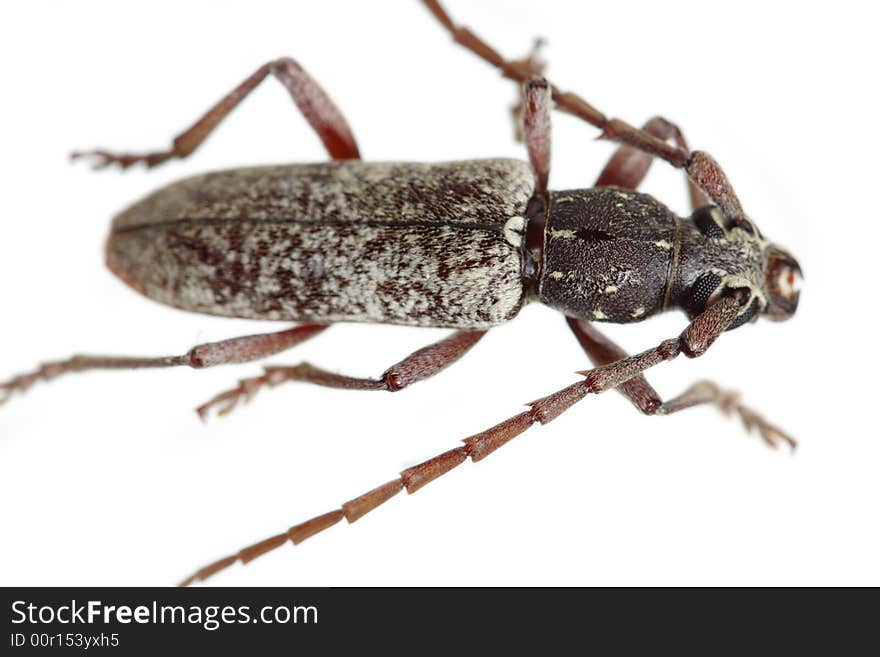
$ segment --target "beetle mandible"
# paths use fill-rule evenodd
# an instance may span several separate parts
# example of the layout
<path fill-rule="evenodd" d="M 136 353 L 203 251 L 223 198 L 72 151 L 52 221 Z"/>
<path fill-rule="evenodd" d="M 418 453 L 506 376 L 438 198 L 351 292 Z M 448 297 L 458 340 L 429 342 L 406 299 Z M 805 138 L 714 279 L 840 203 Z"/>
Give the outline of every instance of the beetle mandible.
<path fill-rule="evenodd" d="M 348 124 L 325 92 L 294 60 L 285 58 L 263 65 L 175 140 L 169 150 L 139 155 L 92 151 L 73 155 L 94 158 L 97 166 L 144 164 L 149 167 L 190 155 L 240 101 L 270 74 L 283 84 L 334 160 L 326 163 L 237 169 L 198 176 L 162 188 L 116 216 L 107 245 L 107 266 L 124 281 L 150 298 L 180 308 L 218 315 L 299 322 L 297 326 L 275 333 L 242 337 L 196 346 L 183 355 L 155 358 L 79 356 L 45 365 L 0 384 L 0 402 L 38 382 L 76 371 L 187 366 L 197 368 L 252 361 L 284 351 L 340 321 L 369 321 L 456 329 L 450 337 L 416 351 L 372 380 L 331 373 L 309 364 L 271 368 L 200 406 L 199 413 L 227 412 L 261 388 L 293 380 L 347 389 L 396 391 L 434 375 L 461 357 L 493 326 L 512 319 L 526 302 L 538 301 L 563 312 L 575 336 L 595 366 L 576 383 L 531 403 L 529 409 L 465 440 L 464 444 L 402 472 L 399 477 L 323 514 L 198 570 L 182 584 L 204 579 L 238 561 L 246 562 L 290 540 L 296 544 L 344 519 L 352 523 L 404 489 L 411 493 L 467 460 L 478 461 L 536 423 L 548 423 L 589 394 L 615 388 L 644 413 L 664 415 L 707 402 L 736 413 L 772 446 L 794 440 L 715 384 L 702 381 L 665 402 L 643 377 L 644 370 L 680 355 L 700 357 L 723 332 L 763 316 L 776 321 L 790 318 L 798 307 L 800 267 L 791 255 L 767 241 L 744 211 L 721 167 L 706 152 L 690 151 L 679 127 L 658 116 L 638 129 L 600 112 L 578 96 L 561 90 L 542 77 L 542 65 L 536 55 L 510 62 L 469 30 L 456 24 L 437 1 L 425 0 L 428 9 L 456 41 L 523 86 L 522 101 L 515 113 L 522 122 L 529 162 L 500 159 L 435 164 L 363 162 Z M 621 144 L 590 190 L 549 191 L 550 111 L 554 107 L 596 126 L 605 138 Z M 691 322 L 680 335 L 632 357 L 598 331 L 593 322 L 634 323 L 674 307 L 686 312 Z M 655 156 L 687 173 L 693 215 L 681 219 L 652 197 L 636 191 Z"/>

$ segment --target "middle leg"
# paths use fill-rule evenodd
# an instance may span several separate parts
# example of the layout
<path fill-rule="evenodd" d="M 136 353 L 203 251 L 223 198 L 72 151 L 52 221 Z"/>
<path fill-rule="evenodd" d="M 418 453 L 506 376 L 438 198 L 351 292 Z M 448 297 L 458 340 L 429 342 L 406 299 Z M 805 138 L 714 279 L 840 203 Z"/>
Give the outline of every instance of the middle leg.
<path fill-rule="evenodd" d="M 794 449 L 797 443 L 793 438 L 755 411 L 739 402 L 739 393 L 723 389 L 713 382 L 704 380 L 691 385 L 684 393 L 667 401 L 663 400 L 642 374 L 618 386 L 616 390 L 632 402 L 634 406 L 647 415 L 667 415 L 699 405 L 710 404 L 715 406 L 726 416 L 737 413 L 747 433 L 756 428 L 768 447 L 775 449 L 784 442 Z M 603 366 L 629 357 L 628 353 L 602 333 L 591 323 L 586 320 L 566 317 L 569 326 L 594 365 Z"/>
<path fill-rule="evenodd" d="M 241 380 L 236 387 L 219 394 L 197 409 L 200 416 L 204 417 L 215 407 L 219 415 L 227 415 L 242 401 L 249 401 L 258 390 L 265 387 L 273 387 L 286 382 L 303 382 L 327 387 L 354 390 L 380 390 L 395 392 L 417 382 L 433 376 L 455 362 L 471 349 L 485 334 L 487 330 L 460 330 L 446 338 L 416 351 L 388 369 L 378 379 L 353 377 L 327 371 L 306 362 L 294 366 L 278 367 L 267 367 L 263 375 Z"/>

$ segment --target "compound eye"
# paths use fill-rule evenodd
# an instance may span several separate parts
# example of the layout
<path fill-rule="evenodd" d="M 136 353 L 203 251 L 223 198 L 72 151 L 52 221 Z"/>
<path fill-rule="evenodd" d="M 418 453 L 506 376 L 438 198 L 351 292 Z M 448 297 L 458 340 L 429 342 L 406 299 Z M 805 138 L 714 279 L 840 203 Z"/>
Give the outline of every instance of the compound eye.
<path fill-rule="evenodd" d="M 692 220 L 702 234 L 710 238 L 722 238 L 726 236 L 725 226 L 727 222 L 722 210 L 716 206 L 708 205 L 695 210 L 691 217 Z"/>
<path fill-rule="evenodd" d="M 745 310 L 740 313 L 732 323 L 728 326 L 726 330 L 731 330 L 743 325 L 757 318 L 759 313 L 760 307 L 758 298 L 754 297 L 748 305 Z"/>
<path fill-rule="evenodd" d="M 704 311 L 709 300 L 721 284 L 722 280 L 719 275 L 709 272 L 701 275 L 692 286 L 691 291 L 690 306 L 686 309 L 692 318 Z"/>

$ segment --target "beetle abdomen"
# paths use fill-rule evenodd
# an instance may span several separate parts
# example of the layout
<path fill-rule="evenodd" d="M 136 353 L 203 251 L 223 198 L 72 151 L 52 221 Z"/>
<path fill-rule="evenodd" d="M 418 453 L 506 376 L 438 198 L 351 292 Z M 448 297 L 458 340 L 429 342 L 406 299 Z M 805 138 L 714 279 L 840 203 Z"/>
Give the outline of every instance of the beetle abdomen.
<path fill-rule="evenodd" d="M 523 304 L 523 243 L 525 209 L 534 189 L 533 175 L 525 162 L 497 159 L 436 164 L 343 162 L 237 169 L 194 177 L 162 188 L 115 218 L 107 249 L 108 266 L 126 282 L 152 299 L 183 309 L 224 316 L 301 321 L 367 321 L 427 326 L 486 327 L 511 319 Z"/>

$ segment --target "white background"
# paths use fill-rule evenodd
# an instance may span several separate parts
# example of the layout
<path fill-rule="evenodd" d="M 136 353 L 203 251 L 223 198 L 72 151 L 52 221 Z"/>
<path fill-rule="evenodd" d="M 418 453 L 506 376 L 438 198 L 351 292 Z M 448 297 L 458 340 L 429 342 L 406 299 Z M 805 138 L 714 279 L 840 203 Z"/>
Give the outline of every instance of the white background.
<path fill-rule="evenodd" d="M 521 56 L 537 34 L 550 39 L 548 77 L 609 113 L 638 124 L 658 112 L 682 124 L 693 147 L 708 150 L 724 165 L 749 213 L 766 234 L 798 255 L 806 276 L 799 314 L 787 324 L 760 322 L 725 335 L 703 359 L 666 364 L 649 375 L 662 394 L 674 395 L 696 378 L 710 377 L 744 392 L 744 398 L 800 439 L 797 455 L 771 451 L 709 407 L 668 418 L 644 418 L 614 392 L 584 401 L 549 426 L 534 428 L 480 464 L 467 463 L 410 498 L 404 494 L 349 528 L 344 523 L 292 550 L 288 545 L 249 565 L 234 567 L 211 581 L 227 585 L 387 585 L 880 584 L 878 513 L 880 449 L 875 421 L 877 208 L 876 22 L 862 3 L 670 2 L 448 2 L 451 13 L 510 56 Z M 66 162 L 69 150 L 96 146 L 139 150 L 159 148 L 259 65 L 279 55 L 295 56 L 325 86 L 349 118 L 366 160 L 431 160 L 522 155 L 507 114 L 516 89 L 488 66 L 456 46 L 417 2 L 324 2 L 37 2 L 4 4 L 0 18 L 0 78 L 3 82 L 0 231 L 0 368 L 4 376 L 74 352 L 155 355 L 182 353 L 196 343 L 279 328 L 275 325 L 202 317 L 158 306 L 127 288 L 102 267 L 102 245 L 110 218 L 132 200 L 183 175 L 235 165 L 324 160 L 321 146 L 278 83 L 268 80 L 192 158 L 151 171 L 95 172 Z M 171 585 L 197 567 L 353 498 L 410 466 L 521 410 L 521 404 L 575 381 L 587 361 L 558 314 L 536 305 L 488 335 L 468 357 L 438 377 L 393 396 L 290 385 L 261 395 L 228 418 L 200 424 L 192 408 L 260 367 L 254 364 L 204 371 L 96 372 L 40 386 L 0 409 L 0 584 Z M 443 331 L 342 324 L 272 363 L 311 362 L 356 375 L 377 375 L 405 354 L 443 335 Z M 568 116 L 554 115 L 552 188 L 589 187 L 614 147 L 594 140 L 596 130 Z M 686 319 L 677 313 L 609 332 L 630 350 L 642 350 L 680 332 Z M 681 213 L 687 211 L 680 174 L 657 164 L 644 187 Z"/>

